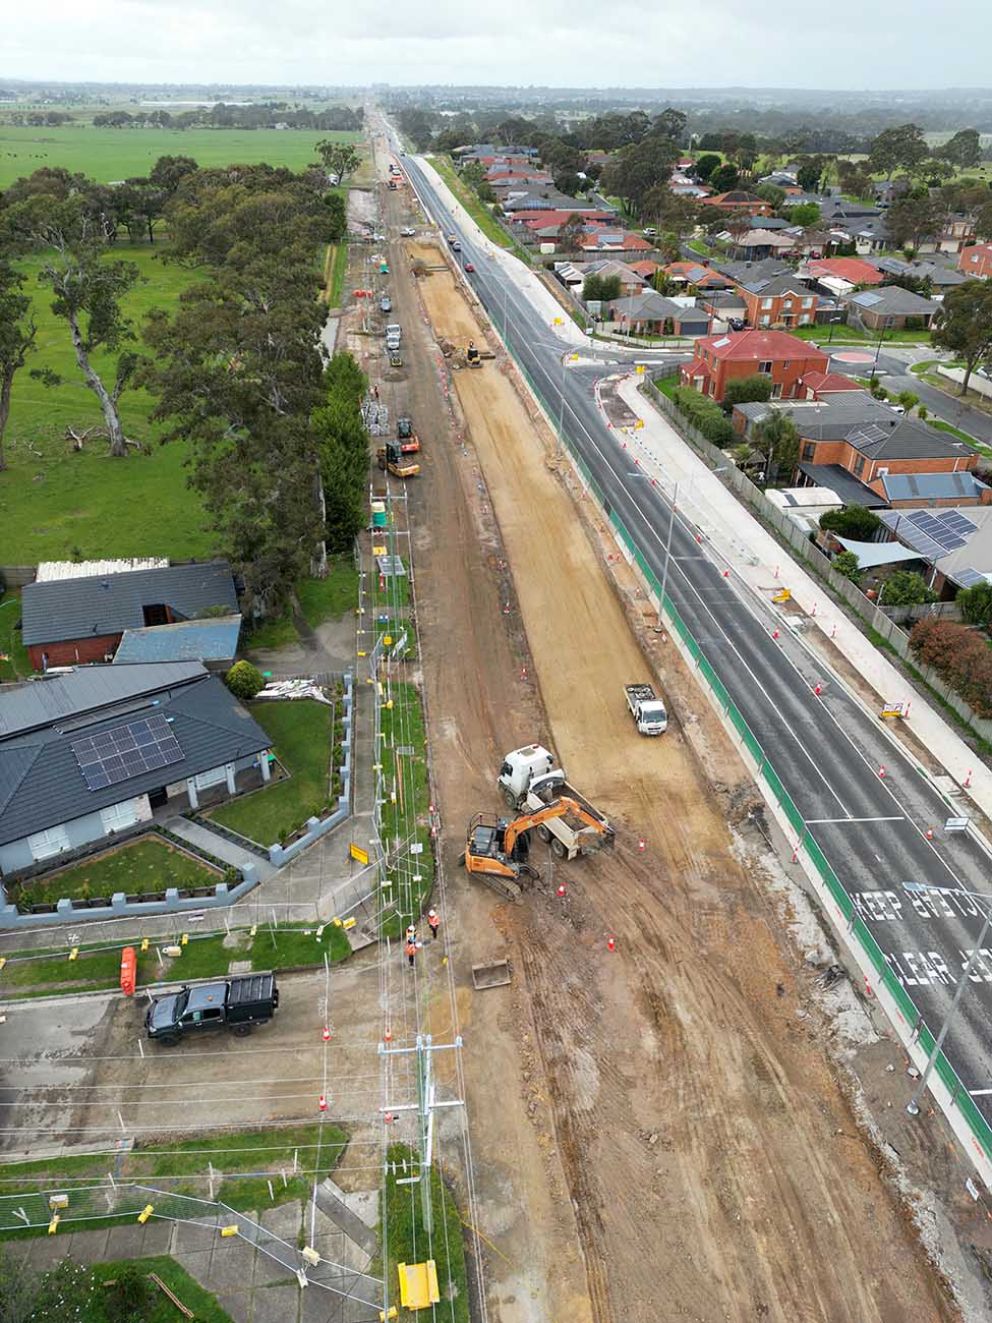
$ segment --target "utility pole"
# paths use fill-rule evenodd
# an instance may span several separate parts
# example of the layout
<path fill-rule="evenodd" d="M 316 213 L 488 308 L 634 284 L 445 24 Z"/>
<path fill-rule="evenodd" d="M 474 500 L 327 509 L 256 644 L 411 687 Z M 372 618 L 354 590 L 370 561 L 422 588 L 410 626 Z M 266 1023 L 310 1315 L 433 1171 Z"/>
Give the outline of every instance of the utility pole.
<path fill-rule="evenodd" d="M 671 502 L 670 518 L 663 571 L 661 590 L 660 613 L 664 616 L 665 606 L 665 598 L 672 544 L 679 483 L 675 482 Z"/>
<path fill-rule="evenodd" d="M 390 1047 L 383 1043 L 378 1044 L 380 1056 L 415 1056 L 417 1075 L 417 1102 L 411 1103 L 389 1104 L 382 1109 L 385 1113 L 393 1115 L 402 1112 L 416 1112 L 418 1117 L 420 1171 L 419 1175 L 397 1179 L 397 1184 L 420 1184 L 423 1221 L 425 1233 L 430 1236 L 433 1232 L 433 1215 L 431 1185 L 431 1176 L 433 1161 L 433 1139 L 434 1113 L 437 1109 L 464 1106 L 464 1100 L 437 1101 L 432 1076 L 432 1053 L 462 1048 L 462 1039 L 458 1035 L 451 1044 L 434 1044 L 431 1035 L 418 1034 L 414 1047 Z"/>

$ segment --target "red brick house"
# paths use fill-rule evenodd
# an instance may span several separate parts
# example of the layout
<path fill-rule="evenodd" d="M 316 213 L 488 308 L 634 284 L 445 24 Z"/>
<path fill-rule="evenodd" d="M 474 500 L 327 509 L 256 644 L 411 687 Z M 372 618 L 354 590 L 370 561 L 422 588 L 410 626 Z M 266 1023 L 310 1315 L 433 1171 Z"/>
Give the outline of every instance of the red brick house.
<path fill-rule="evenodd" d="M 747 322 L 754 327 L 789 327 L 815 324 L 819 296 L 806 288 L 797 276 L 789 274 L 738 284 L 738 290 L 745 302 Z"/>
<path fill-rule="evenodd" d="M 813 401 L 824 401 L 830 398 L 855 392 L 862 395 L 867 394 L 862 386 L 852 379 L 837 373 L 829 372 L 815 371 L 806 374 L 802 382 L 802 394 L 805 399 Z"/>
<path fill-rule="evenodd" d="M 957 265 L 959 270 L 969 276 L 986 279 L 992 278 L 992 242 L 961 248 Z"/>
<path fill-rule="evenodd" d="M 22 638 L 35 669 L 104 661 L 115 652 L 125 631 L 172 624 L 217 613 L 221 607 L 226 615 L 238 612 L 237 596 L 230 566 L 225 560 L 86 574 L 86 563 L 68 569 L 58 577 L 42 578 L 24 587 L 22 594 Z"/>
<path fill-rule="evenodd" d="M 806 374 L 813 371 L 827 371 L 829 359 L 827 354 L 784 332 L 775 330 L 752 329 L 740 332 L 702 338 L 697 343 L 693 360 L 679 369 L 682 386 L 691 386 L 721 403 L 729 380 L 760 374 L 771 376 L 773 398 L 796 398 L 802 395 L 801 383 Z"/>
<path fill-rule="evenodd" d="M 970 473 L 978 467 L 979 455 L 964 444 L 916 419 L 902 419 L 892 428 L 883 428 L 871 422 L 855 427 L 842 439 L 803 440 L 802 461 L 819 465 L 839 465 L 879 495 L 887 498 L 885 481 L 897 475 L 921 475 Z"/>

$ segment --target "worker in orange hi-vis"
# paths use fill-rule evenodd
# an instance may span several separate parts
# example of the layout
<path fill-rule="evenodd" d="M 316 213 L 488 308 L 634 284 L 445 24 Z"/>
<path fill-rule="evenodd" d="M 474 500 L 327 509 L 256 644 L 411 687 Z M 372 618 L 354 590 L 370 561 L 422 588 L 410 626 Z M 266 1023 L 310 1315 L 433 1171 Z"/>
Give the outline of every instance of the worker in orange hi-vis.
<path fill-rule="evenodd" d="M 408 937 L 405 946 L 405 953 L 407 956 L 410 968 L 414 967 L 418 946 L 415 938 Z"/>
<path fill-rule="evenodd" d="M 433 939 L 437 940 L 440 920 L 434 908 L 429 908 L 427 915 L 427 922 L 432 934 Z"/>

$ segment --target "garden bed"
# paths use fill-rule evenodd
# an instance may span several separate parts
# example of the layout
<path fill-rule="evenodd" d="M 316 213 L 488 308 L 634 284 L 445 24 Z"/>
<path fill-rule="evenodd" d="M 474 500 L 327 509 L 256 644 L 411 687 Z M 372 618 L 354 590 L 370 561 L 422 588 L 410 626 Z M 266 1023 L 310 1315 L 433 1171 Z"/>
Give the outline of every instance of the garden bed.
<path fill-rule="evenodd" d="M 8 899 L 23 913 L 51 912 L 62 898 L 71 900 L 76 908 L 85 909 L 108 905 L 113 894 L 122 893 L 132 900 L 162 900 L 167 889 L 175 888 L 185 895 L 211 895 L 220 881 L 237 882 L 236 869 L 225 870 L 210 864 L 155 832 L 149 832 L 103 849 L 76 862 L 39 876 L 7 882 Z"/>

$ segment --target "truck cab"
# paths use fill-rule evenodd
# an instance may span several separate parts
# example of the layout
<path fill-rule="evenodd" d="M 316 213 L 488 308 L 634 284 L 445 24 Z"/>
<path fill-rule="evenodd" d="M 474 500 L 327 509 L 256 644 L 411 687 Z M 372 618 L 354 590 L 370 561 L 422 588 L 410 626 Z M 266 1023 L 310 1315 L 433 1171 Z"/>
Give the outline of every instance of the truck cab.
<path fill-rule="evenodd" d="M 650 736 L 660 735 L 667 729 L 668 721 L 667 712 L 663 703 L 650 684 L 639 683 L 625 686 L 625 694 L 628 707 L 640 734 Z"/>
<path fill-rule="evenodd" d="M 511 751 L 506 756 L 500 770 L 498 783 L 509 805 L 516 808 L 526 795 L 534 780 L 545 777 L 555 769 L 555 758 L 545 747 L 534 744 Z"/>

